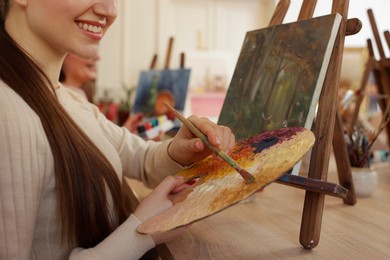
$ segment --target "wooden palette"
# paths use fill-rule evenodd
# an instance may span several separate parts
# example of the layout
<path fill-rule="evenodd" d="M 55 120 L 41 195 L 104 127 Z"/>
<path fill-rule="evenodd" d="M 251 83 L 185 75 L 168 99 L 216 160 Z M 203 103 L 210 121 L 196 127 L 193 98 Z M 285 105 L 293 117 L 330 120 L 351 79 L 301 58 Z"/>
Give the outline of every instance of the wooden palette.
<path fill-rule="evenodd" d="M 192 185 L 186 189 L 174 195 L 172 199 L 174 206 L 141 224 L 136 230 L 141 234 L 153 234 L 167 231 L 199 220 L 216 213 L 238 202 L 247 198 L 263 187 L 278 179 L 282 175 L 292 168 L 308 151 L 314 143 L 315 138 L 312 132 L 302 127 L 291 127 L 263 133 L 253 137 L 239 141 L 229 155 L 256 178 L 256 182 L 247 185 L 239 174 L 225 162 L 210 156 L 188 168 L 181 171 L 177 174 L 185 177 Z"/>

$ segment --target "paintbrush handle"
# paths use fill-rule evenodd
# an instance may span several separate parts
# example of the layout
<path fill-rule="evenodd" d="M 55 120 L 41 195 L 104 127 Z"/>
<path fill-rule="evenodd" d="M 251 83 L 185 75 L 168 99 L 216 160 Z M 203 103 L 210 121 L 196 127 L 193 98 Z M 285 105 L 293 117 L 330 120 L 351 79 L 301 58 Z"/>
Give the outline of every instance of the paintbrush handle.
<path fill-rule="evenodd" d="M 208 140 L 205 134 L 202 133 L 198 128 L 182 115 L 171 106 L 168 103 L 164 102 L 164 104 L 170 111 L 174 113 L 177 118 L 197 137 L 201 139 L 206 145 L 206 146 L 219 155 L 225 159 L 229 159 L 229 156 L 227 155 L 217 147 L 211 144 Z"/>

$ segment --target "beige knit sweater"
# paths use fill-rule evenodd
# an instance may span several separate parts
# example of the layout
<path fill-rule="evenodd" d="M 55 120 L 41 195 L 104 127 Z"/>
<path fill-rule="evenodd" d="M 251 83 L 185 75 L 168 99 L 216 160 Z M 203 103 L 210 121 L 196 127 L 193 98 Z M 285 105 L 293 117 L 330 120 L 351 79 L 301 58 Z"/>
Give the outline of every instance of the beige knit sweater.
<path fill-rule="evenodd" d="M 39 118 L 31 108 L 10 88 L 0 81 L 0 259 L 137 259 L 155 245 L 150 236 L 137 234 L 136 227 L 141 223 L 133 214 L 108 237 L 94 248 L 75 248 L 69 251 L 61 243 L 61 235 L 58 217 L 56 213 L 56 196 L 53 158 L 49 144 Z M 153 142 L 147 142 L 110 122 L 100 113 L 97 107 L 87 102 L 81 96 L 61 86 L 56 92 L 60 103 L 77 123 L 88 135 L 114 166 L 119 178 L 122 179 L 122 173 L 129 177 L 140 180 L 152 187 L 156 185 L 167 175 L 176 173 L 180 168 L 167 154 L 167 146 L 169 141 L 160 144 Z"/>

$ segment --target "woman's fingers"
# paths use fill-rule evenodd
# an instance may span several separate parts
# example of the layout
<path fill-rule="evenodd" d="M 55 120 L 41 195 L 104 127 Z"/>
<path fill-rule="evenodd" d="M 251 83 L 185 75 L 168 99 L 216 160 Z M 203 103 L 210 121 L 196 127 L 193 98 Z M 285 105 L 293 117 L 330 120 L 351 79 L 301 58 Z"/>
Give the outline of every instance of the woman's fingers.
<path fill-rule="evenodd" d="M 174 177 L 172 176 L 167 176 L 160 184 L 160 185 L 155 188 L 139 205 L 135 211 L 134 215 L 143 222 L 157 215 L 171 207 L 172 207 L 173 203 L 171 200 L 169 195 L 174 191 L 176 187 L 184 184 L 184 178 L 181 176 Z"/>

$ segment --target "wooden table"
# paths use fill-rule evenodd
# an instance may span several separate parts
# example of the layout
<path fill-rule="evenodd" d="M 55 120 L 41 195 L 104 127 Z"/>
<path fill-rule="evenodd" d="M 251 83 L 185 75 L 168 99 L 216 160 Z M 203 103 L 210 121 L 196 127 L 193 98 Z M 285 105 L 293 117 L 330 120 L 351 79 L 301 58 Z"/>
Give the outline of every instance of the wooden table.
<path fill-rule="evenodd" d="M 304 191 L 299 189 L 274 183 L 259 192 L 249 201 L 237 204 L 221 212 L 193 224 L 190 230 L 182 237 L 166 245 L 175 259 L 283 259 L 287 258 L 312 259 L 390 259 L 390 167 L 389 163 L 374 164 L 379 176 L 379 184 L 372 196 L 367 198 L 359 198 L 354 206 L 345 205 L 342 200 L 334 197 L 326 196 L 320 244 L 312 250 L 303 249 L 299 242 L 299 235 L 304 196 Z M 328 181 L 337 182 L 337 178 L 335 164 L 332 157 Z"/>

